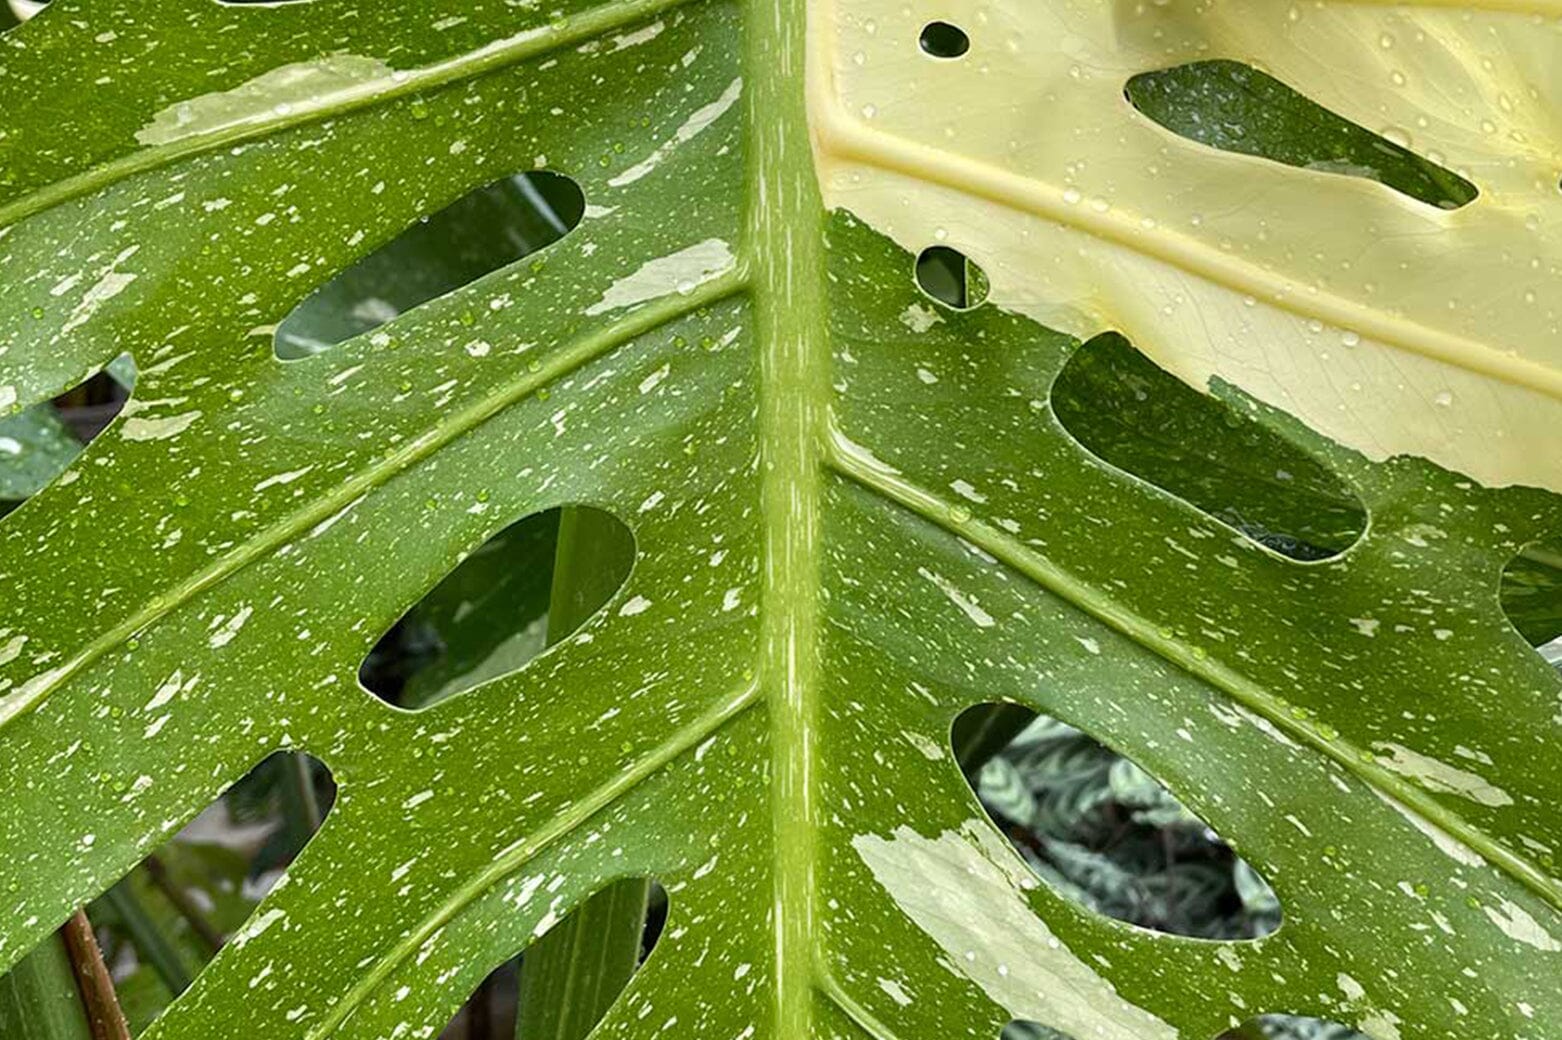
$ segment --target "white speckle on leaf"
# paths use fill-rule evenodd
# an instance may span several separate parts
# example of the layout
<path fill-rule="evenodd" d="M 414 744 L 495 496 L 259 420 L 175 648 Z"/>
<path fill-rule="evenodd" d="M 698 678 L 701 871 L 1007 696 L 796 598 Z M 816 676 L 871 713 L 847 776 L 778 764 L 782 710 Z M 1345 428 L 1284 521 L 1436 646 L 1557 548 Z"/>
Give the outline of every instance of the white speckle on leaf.
<path fill-rule="evenodd" d="M 639 383 L 639 392 L 643 395 L 651 392 L 665 379 L 670 372 L 670 364 L 664 364 L 659 368 Z"/>
<path fill-rule="evenodd" d="M 176 670 L 159 687 L 143 709 L 147 714 L 164 706 L 180 694 L 187 693 L 198 683 L 200 677 L 197 673 L 187 681 L 183 679 L 182 670 Z"/>
<path fill-rule="evenodd" d="M 1483 906 L 1484 912 L 1503 933 L 1513 939 L 1547 953 L 1562 952 L 1562 943 L 1556 939 L 1525 909 L 1503 898 L 1500 911 L 1490 906 Z"/>
<path fill-rule="evenodd" d="M 619 616 L 634 616 L 642 613 L 652 605 L 651 601 L 642 596 L 638 595 L 624 603 L 618 612 Z"/>
<path fill-rule="evenodd" d="M 273 908 L 254 917 L 249 921 L 232 937 L 231 944 L 234 948 L 241 948 L 253 939 L 262 934 L 274 925 L 287 917 L 286 912 L 280 909 Z"/>
<path fill-rule="evenodd" d="M 585 309 L 585 315 L 593 316 L 665 296 L 674 292 L 690 293 L 698 285 L 724 273 L 734 267 L 735 259 L 727 242 L 712 237 L 673 253 L 648 261 L 632 274 L 615 282 L 603 295 L 599 301 Z"/>
<path fill-rule="evenodd" d="M 638 30 L 615 36 L 612 41 L 613 45 L 606 53 L 610 54 L 634 46 L 650 41 L 660 35 L 665 30 L 665 22 L 658 20 Z"/>
<path fill-rule="evenodd" d="M 237 636 L 253 613 L 253 607 L 247 604 L 237 612 L 220 627 L 208 640 L 211 649 L 219 649 L 227 645 Z"/>
<path fill-rule="evenodd" d="M 4 644 L 0 644 L 0 665 L 8 664 L 18 657 L 23 647 L 28 642 L 28 637 L 24 635 L 16 635 Z"/>
<path fill-rule="evenodd" d="M 927 838 L 904 824 L 887 836 L 865 834 L 854 837 L 851 844 L 880 887 L 944 954 L 936 961 L 951 974 L 975 982 L 992 1002 L 1013 1017 L 1037 1021 L 1074 1036 L 1102 1040 L 1175 1040 L 1180 1034 L 1169 1024 L 1120 995 L 1093 963 L 1071 950 L 1030 907 L 1026 894 L 1038 881 L 985 819 Z"/>
<path fill-rule="evenodd" d="M 295 114 L 334 106 L 385 89 L 393 83 L 393 70 L 381 60 L 341 53 L 313 60 L 281 65 L 229 90 L 207 93 L 175 103 L 158 111 L 149 123 L 135 134 L 138 144 L 161 145 L 241 125 L 275 119 L 279 115 Z"/>
<path fill-rule="evenodd" d="M 1399 813 L 1415 828 L 1430 839 L 1441 852 L 1463 865 L 1471 867 L 1480 867 L 1486 862 L 1481 854 L 1470 848 L 1418 813 L 1396 800 L 1380 792 L 1375 792 L 1385 802 Z"/>
<path fill-rule="evenodd" d="M 610 187 L 621 187 L 639 180 L 651 172 L 679 145 L 688 141 L 709 127 L 735 103 L 741 93 L 742 78 L 734 78 L 719 98 L 693 112 L 675 132 L 671 138 L 663 143 L 645 159 L 609 180 Z"/>
<path fill-rule="evenodd" d="M 113 262 L 99 271 L 99 280 L 85 293 L 61 328 L 61 334 L 69 333 L 92 318 L 104 303 L 115 297 L 136 280 L 137 274 L 119 271 L 118 266 L 136 254 L 140 250 L 140 245 L 132 245 L 121 251 Z"/>
<path fill-rule="evenodd" d="M 1389 752 L 1389 758 L 1378 758 L 1380 764 L 1398 774 L 1416 780 L 1431 791 L 1457 795 L 1487 806 L 1498 807 L 1514 804 L 1511 796 L 1476 774 L 1455 767 L 1392 742 L 1374 742 L 1373 748 Z"/>
<path fill-rule="evenodd" d="M 978 492 L 973 485 L 962 479 L 956 479 L 949 485 L 957 494 L 971 502 L 979 504 L 986 504 L 988 500 L 986 496 Z"/>
<path fill-rule="evenodd" d="M 168 439 L 182 433 L 204 414 L 199 409 L 178 415 L 164 418 L 146 418 L 135 416 L 124 420 L 120 433 L 121 438 L 130 441 L 152 441 Z"/>
<path fill-rule="evenodd" d="M 942 746 L 936 741 L 921 733 L 909 730 L 902 730 L 900 735 L 921 754 L 930 761 L 941 761 L 946 757 Z"/>
<path fill-rule="evenodd" d="M 930 308 L 919 303 L 912 303 L 900 314 L 899 319 L 902 324 L 915 333 L 924 333 L 937 324 L 942 322 L 942 316 Z"/>
<path fill-rule="evenodd" d="M 979 627 L 986 628 L 993 627 L 996 623 L 993 617 L 983 609 L 969 596 L 942 575 L 919 567 L 918 574 L 935 585 L 973 622 Z"/>
<path fill-rule="evenodd" d="M 259 482 L 252 488 L 256 492 L 260 492 L 275 486 L 286 485 L 291 483 L 304 476 L 312 470 L 314 466 L 307 466 L 302 469 L 280 473 Z"/>

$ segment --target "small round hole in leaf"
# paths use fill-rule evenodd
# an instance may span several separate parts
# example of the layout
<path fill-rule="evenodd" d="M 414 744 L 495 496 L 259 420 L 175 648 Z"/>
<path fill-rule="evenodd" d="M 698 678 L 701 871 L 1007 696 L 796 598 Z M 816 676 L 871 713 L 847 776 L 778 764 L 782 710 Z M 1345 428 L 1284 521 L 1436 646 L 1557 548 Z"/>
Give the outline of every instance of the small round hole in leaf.
<path fill-rule="evenodd" d="M 958 310 L 969 310 L 984 303 L 989 293 L 989 283 L 985 272 L 973 261 L 957 250 L 946 246 L 933 246 L 922 251 L 916 262 L 915 274 L 917 283 L 924 293 L 948 307 Z"/>
<path fill-rule="evenodd" d="M 923 52 L 936 58 L 947 59 L 959 58 L 967 53 L 970 47 L 970 37 L 959 27 L 943 21 L 934 21 L 927 24 L 920 34 L 919 43 Z"/>

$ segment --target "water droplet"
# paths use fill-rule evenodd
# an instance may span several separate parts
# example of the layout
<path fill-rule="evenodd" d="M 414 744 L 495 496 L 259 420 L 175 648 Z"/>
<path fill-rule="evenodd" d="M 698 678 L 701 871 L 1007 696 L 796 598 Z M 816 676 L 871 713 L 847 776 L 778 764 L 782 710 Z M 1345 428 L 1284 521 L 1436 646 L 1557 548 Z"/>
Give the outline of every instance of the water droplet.
<path fill-rule="evenodd" d="M 949 507 L 948 512 L 949 517 L 954 523 L 963 524 L 971 520 L 972 514 L 969 508 L 960 504 L 954 504 Z"/>
<path fill-rule="evenodd" d="M 1069 188 L 1064 191 L 1063 196 L 1064 201 L 1070 205 L 1076 205 L 1081 201 L 1082 195 L 1077 189 Z"/>
<path fill-rule="evenodd" d="M 1439 392 L 1434 396 L 1433 400 L 1435 404 L 1441 407 L 1450 407 L 1454 402 L 1454 396 L 1452 392 L 1448 390 L 1444 390 Z"/>
<path fill-rule="evenodd" d="M 1341 336 L 1341 341 L 1345 347 L 1355 347 L 1359 345 L 1361 341 L 1360 335 L 1354 331 L 1350 330 L 1345 330 Z"/>

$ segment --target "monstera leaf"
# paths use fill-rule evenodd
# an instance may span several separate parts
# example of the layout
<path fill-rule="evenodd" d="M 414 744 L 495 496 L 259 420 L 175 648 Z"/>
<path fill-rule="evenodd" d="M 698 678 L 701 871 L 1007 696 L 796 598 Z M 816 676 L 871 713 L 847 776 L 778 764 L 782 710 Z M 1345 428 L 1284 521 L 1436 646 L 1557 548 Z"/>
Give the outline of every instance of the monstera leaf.
<path fill-rule="evenodd" d="M 1562 528 L 1558 338 L 1551 288 L 1562 247 L 1555 31 L 1545 4 L 846 2 L 302 2 L 60 0 L 0 41 L 0 411 L 43 402 L 128 351 L 141 374 L 125 412 L 71 467 L 0 526 L 0 965 L 10 964 L 273 750 L 302 749 L 326 761 L 341 786 L 327 824 L 224 951 L 146 1034 L 156 1038 L 431 1037 L 484 975 L 593 893 L 624 877 L 659 877 L 671 898 L 666 937 L 600 1027 L 600 1037 L 992 1037 L 1016 1019 L 1084 1040 L 1200 1040 L 1268 1012 L 1327 1018 L 1379 1040 L 1539 1040 L 1562 1036 L 1561 775 L 1554 763 L 1562 683 L 1503 616 L 1496 591 L 1509 560 Z M 1105 919 L 1041 883 L 984 818 L 948 746 L 954 717 L 981 702 L 1022 702 L 1102 739 L 1160 779 L 1274 885 L 1285 920 L 1261 941 L 1178 940 Z M 1090 453 L 1057 418 L 1048 395 L 1085 337 L 1107 330 L 1311 457 L 1365 507 L 1368 529 L 1332 558 L 1301 563 Z M 636 537 L 634 572 L 601 611 L 526 667 L 413 712 L 359 689 L 356 669 L 377 638 L 467 554 L 519 519 L 570 504 L 613 512 Z M 585 194 L 584 221 L 547 250 L 313 356 L 279 359 L 274 328 L 313 290 L 420 219 L 502 176 L 544 167 L 571 175 Z M 1456 210 L 1402 194 L 1334 157 L 1308 168 L 1216 148 L 1142 115 L 1123 94 L 1132 77 L 1214 58 L 1253 67 L 1455 172 L 1479 193 Z M 913 253 L 939 242 L 985 270 L 988 302 L 950 310 L 918 290 Z"/>

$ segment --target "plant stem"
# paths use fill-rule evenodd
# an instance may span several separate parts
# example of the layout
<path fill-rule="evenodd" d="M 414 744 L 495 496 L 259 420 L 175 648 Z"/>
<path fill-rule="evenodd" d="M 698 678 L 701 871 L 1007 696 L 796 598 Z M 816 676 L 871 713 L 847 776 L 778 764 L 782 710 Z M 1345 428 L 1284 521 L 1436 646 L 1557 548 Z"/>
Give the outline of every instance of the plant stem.
<path fill-rule="evenodd" d="M 131 889 L 128 878 L 111 888 L 102 897 L 105 904 L 114 911 L 140 958 L 151 967 L 175 998 L 191 985 L 192 977 L 178 951 L 141 904 L 139 899 Z"/>
<path fill-rule="evenodd" d="M 284 820 L 292 838 L 290 848 L 301 849 L 319 829 L 323 821 L 323 814 L 315 790 L 312 764 L 308 755 L 290 751 L 286 756 L 281 802 Z"/>
<path fill-rule="evenodd" d="M 638 965 L 649 891 L 647 879 L 624 879 L 591 897 L 530 947 L 521 960 L 516 1040 L 583 1040 L 606 1013 Z M 572 632 L 614 594 L 634 559 L 634 540 L 616 519 L 594 510 L 567 507 L 561 515 L 548 624 L 550 645 Z"/>
<path fill-rule="evenodd" d="M 130 1040 L 129 1028 L 119 1004 L 113 982 L 105 965 L 90 922 L 84 910 L 78 909 L 60 931 L 70 960 L 93 1040 Z"/>
<path fill-rule="evenodd" d="M 223 945 L 223 938 L 205 917 L 199 908 L 184 890 L 178 887 L 169 875 L 165 863 L 155 854 L 150 854 L 143 864 L 151 881 L 188 924 L 210 954 L 215 955 Z"/>
<path fill-rule="evenodd" d="M 527 950 L 522 960 L 516 1040 L 582 1040 L 598 1024 L 638 966 L 649 888 L 647 880 L 631 877 L 615 883 L 590 898 Z"/>

